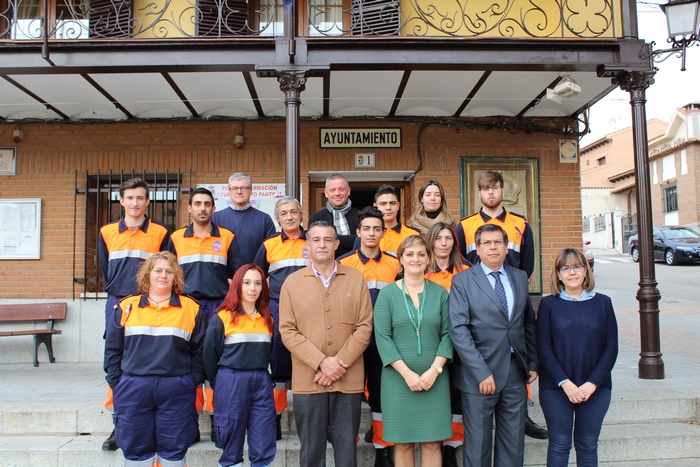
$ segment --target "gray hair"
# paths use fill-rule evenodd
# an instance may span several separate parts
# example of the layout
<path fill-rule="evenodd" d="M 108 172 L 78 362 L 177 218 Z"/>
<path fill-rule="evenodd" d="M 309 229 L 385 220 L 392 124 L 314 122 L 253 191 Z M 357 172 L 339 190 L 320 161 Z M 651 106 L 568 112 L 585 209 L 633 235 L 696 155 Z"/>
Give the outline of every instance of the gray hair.
<path fill-rule="evenodd" d="M 337 230 L 333 222 L 328 221 L 324 220 L 319 220 L 312 223 L 308 226 L 307 233 L 307 239 L 310 239 L 310 233 L 312 229 L 316 227 L 323 228 L 327 228 L 329 227 L 333 229 L 334 235 L 334 240 L 338 240 Z"/>
<path fill-rule="evenodd" d="M 228 181 L 229 185 L 232 181 L 236 181 L 244 179 L 244 178 L 248 180 L 248 184 L 252 189 L 252 181 L 251 177 L 244 173 L 240 172 L 236 172 L 230 176 Z"/>
<path fill-rule="evenodd" d="M 344 181 L 347 188 L 348 186 L 349 188 L 349 184 L 347 180 L 342 174 L 338 173 L 334 173 L 327 178 L 325 184 L 325 189 L 328 189 L 329 182 L 333 180 L 337 180 L 340 179 Z"/>
<path fill-rule="evenodd" d="M 299 201 L 293 197 L 291 196 L 284 196 L 284 197 L 280 199 L 275 203 L 274 212 L 275 219 L 277 219 L 279 215 L 279 207 L 284 204 L 286 204 L 292 202 L 296 204 L 298 208 L 300 213 L 303 213 L 302 207 Z"/>

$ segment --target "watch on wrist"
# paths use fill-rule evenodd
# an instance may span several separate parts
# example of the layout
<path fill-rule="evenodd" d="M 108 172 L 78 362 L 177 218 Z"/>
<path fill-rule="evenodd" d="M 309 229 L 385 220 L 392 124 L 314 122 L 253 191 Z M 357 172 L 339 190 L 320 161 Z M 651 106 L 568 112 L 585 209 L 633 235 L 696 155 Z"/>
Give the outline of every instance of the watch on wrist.
<path fill-rule="evenodd" d="M 433 367 L 438 375 L 442 374 L 443 370 L 443 367 L 435 365 L 433 365 Z"/>

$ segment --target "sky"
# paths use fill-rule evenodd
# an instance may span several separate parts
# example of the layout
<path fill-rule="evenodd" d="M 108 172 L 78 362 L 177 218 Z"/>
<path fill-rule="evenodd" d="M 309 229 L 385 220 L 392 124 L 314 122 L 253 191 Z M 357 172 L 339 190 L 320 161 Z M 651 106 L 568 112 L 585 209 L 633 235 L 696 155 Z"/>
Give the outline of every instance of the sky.
<path fill-rule="evenodd" d="M 646 111 L 647 119 L 657 118 L 668 122 L 675 109 L 692 102 L 700 102 L 700 47 L 696 46 L 686 50 L 686 71 L 681 72 L 681 59 L 673 55 L 663 62 L 655 64 L 659 69 L 654 78 L 656 82 L 646 90 Z M 584 147 L 609 133 L 632 126 L 631 117 L 630 94 L 617 88 L 590 109 L 590 133 L 581 139 L 581 147 Z M 652 3 L 643 3 L 637 2 L 638 14 L 639 36 L 648 43 L 656 41 L 655 49 L 664 49 L 670 47 L 667 41 L 668 33 L 665 16 L 657 5 Z"/>

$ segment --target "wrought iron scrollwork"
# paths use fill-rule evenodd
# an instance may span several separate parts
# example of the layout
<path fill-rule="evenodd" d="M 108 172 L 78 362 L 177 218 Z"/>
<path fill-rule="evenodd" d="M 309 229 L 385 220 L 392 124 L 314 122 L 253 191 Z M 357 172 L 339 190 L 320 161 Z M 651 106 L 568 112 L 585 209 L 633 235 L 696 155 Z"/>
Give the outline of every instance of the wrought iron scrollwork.
<path fill-rule="evenodd" d="M 543 38 L 563 37 L 578 38 L 619 37 L 622 31 L 616 30 L 615 15 L 615 5 L 612 0 L 554 0 L 550 1 L 518 0 L 353 0 L 349 9 L 342 9 L 341 0 L 308 0 L 309 35 L 451 36 L 464 37 L 520 37 Z"/>
<path fill-rule="evenodd" d="M 614 0 L 297 0 L 297 8 L 305 8 L 308 25 L 303 35 L 314 36 L 444 36 L 467 37 L 579 38 L 622 37 Z M 42 40 L 46 32 L 49 39 L 90 39 L 273 36 L 282 34 L 282 0 L 48 0 L 49 11 L 43 11 L 44 0 L 0 0 L 0 38 L 18 40 Z"/>

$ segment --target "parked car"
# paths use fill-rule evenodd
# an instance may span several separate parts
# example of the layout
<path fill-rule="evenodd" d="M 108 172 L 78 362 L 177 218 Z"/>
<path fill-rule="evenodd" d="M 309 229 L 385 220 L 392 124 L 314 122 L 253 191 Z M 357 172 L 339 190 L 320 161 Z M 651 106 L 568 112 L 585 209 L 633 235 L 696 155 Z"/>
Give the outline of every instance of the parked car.
<path fill-rule="evenodd" d="M 680 226 L 662 226 L 653 228 L 654 260 L 659 260 L 664 261 L 669 265 L 674 265 L 680 262 L 689 262 L 700 261 L 700 234 L 689 228 Z M 628 242 L 630 254 L 635 262 L 639 261 L 638 235 L 636 234 L 629 238 Z"/>
<path fill-rule="evenodd" d="M 582 248 L 584 256 L 588 262 L 592 271 L 594 268 L 594 256 L 593 252 L 588 246 L 592 242 L 588 241 L 584 241 L 583 244 L 583 248 Z"/>

